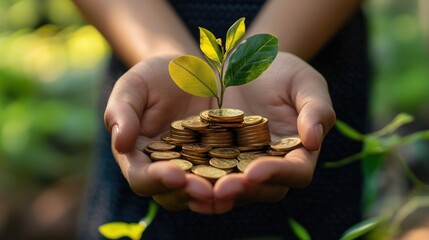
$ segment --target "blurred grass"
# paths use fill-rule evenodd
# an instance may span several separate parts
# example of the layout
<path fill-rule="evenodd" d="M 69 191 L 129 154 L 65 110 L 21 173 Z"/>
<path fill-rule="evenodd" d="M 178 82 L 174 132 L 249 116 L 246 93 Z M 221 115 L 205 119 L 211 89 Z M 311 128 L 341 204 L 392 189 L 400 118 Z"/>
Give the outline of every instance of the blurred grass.
<path fill-rule="evenodd" d="M 74 212 L 66 211 L 69 204 L 79 204 L 84 176 L 88 168 L 97 131 L 96 106 L 99 80 L 105 68 L 105 63 L 110 50 L 103 38 L 93 27 L 86 25 L 73 5 L 69 0 L 1 0 L 0 6 L 0 239 L 43 239 L 48 232 L 51 239 L 72 239 Z M 426 0 L 370 0 L 365 3 L 365 10 L 369 20 L 371 55 L 374 71 L 370 105 L 371 121 L 375 129 L 387 124 L 398 112 L 406 112 L 416 117 L 416 123 L 405 132 L 429 128 L 429 43 L 429 29 L 428 24 L 429 8 Z M 428 149 L 424 142 L 409 147 L 406 157 L 419 169 L 422 163 L 427 164 Z M 47 204 L 49 211 L 57 210 L 58 215 L 45 216 L 46 212 L 42 211 Z M 62 227 L 53 223 L 59 218 L 65 223 Z M 69 221 L 60 218 L 61 209 Z"/>

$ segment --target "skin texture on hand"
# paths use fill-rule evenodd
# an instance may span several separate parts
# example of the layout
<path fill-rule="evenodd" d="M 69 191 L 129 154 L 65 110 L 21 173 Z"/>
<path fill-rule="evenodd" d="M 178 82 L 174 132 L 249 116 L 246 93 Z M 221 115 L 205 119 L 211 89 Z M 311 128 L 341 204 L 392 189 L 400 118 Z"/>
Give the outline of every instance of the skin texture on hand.
<path fill-rule="evenodd" d="M 217 107 L 214 99 L 197 97 L 188 94 L 179 89 L 169 77 L 167 66 L 173 56 L 158 57 L 140 62 L 118 80 L 111 94 L 105 113 L 105 124 L 112 134 L 112 151 L 125 177 L 134 191 L 141 196 L 152 196 L 162 206 L 171 211 L 188 209 L 205 214 L 224 213 L 241 204 L 256 202 L 272 202 L 282 200 L 290 187 L 303 187 L 309 184 L 312 178 L 323 137 L 335 122 L 335 115 L 331 103 L 326 82 L 321 75 L 302 60 L 290 54 L 281 52 L 267 71 L 259 78 L 250 84 L 227 88 L 225 98 L 225 107 L 232 107 L 244 110 L 246 115 L 257 114 L 268 117 L 273 140 L 290 135 L 299 135 L 302 139 L 303 146 L 288 153 L 284 158 L 274 157 L 265 157 L 250 164 L 244 173 L 231 174 L 217 181 L 214 186 L 203 178 L 184 172 L 169 162 L 153 162 L 135 146 L 137 137 L 144 144 L 159 138 L 161 134 L 167 131 L 172 121 L 196 115 L 203 110 Z"/>

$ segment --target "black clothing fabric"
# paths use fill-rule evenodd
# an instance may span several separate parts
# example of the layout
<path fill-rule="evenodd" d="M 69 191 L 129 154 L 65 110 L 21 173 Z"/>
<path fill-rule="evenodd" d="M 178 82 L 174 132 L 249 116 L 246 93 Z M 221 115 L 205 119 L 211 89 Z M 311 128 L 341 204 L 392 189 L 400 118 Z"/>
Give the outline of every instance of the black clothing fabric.
<path fill-rule="evenodd" d="M 337 240 L 346 229 L 361 220 L 361 211 L 360 204 L 362 180 L 360 165 L 356 163 L 337 169 L 326 169 L 320 164 L 326 161 L 335 161 L 358 152 L 361 148 L 360 144 L 345 138 L 333 129 L 325 139 L 312 184 L 304 189 L 292 189 L 281 202 L 269 204 L 254 204 L 238 207 L 223 215 L 206 216 L 188 211 L 173 213 L 160 209 L 154 221 L 143 234 L 143 239 L 256 239 L 296 239 L 290 228 L 288 220 L 293 217 L 306 228 L 314 239 Z M 328 81 L 331 96 L 338 119 L 346 122 L 361 131 L 365 131 L 367 107 L 367 91 L 369 72 L 366 44 L 366 33 L 364 15 L 359 11 L 314 59 L 310 62 Z M 99 153 L 94 165 L 78 238 L 83 239 L 103 239 L 97 229 L 102 224 L 115 221 L 136 222 L 147 213 L 149 198 L 139 197 L 131 191 L 111 153 L 110 146 L 110 136 L 104 128 L 100 117 Z M 198 39 L 198 25 L 213 31 L 215 35 L 224 37 L 229 26 L 240 17 L 244 16 L 248 26 L 265 1 L 258 0 L 238 0 L 234 1 L 222 0 L 201 1 L 195 0 L 172 0 L 171 2 L 193 35 Z M 106 81 L 101 109 L 104 109 L 107 99 L 115 80 L 126 70 L 117 60 L 113 58 Z"/>

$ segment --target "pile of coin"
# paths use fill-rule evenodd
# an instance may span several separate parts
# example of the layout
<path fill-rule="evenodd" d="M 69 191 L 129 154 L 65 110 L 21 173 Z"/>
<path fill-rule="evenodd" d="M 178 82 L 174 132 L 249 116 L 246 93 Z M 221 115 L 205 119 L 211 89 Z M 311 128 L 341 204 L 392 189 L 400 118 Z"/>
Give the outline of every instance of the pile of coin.
<path fill-rule="evenodd" d="M 229 173 L 237 171 L 243 172 L 247 165 L 259 157 L 268 155 L 275 156 L 284 156 L 289 151 L 297 147 L 301 144 L 300 138 L 294 136 L 285 138 L 272 142 L 269 128 L 268 119 L 257 115 L 245 116 L 243 111 L 237 109 L 225 108 L 202 111 L 198 116 L 193 116 L 187 119 L 175 121 L 171 123 L 169 132 L 161 137 L 161 141 L 150 142 L 143 150 L 150 157 L 152 161 L 159 161 L 168 160 L 176 164 L 185 171 L 191 172 L 214 182 L 221 177 Z"/>

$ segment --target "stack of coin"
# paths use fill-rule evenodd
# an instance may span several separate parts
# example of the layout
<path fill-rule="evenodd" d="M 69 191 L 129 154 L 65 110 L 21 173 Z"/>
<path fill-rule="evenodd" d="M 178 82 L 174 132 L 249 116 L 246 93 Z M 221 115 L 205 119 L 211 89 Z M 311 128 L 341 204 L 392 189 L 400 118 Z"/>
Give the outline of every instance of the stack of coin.
<path fill-rule="evenodd" d="M 143 152 L 150 156 L 152 160 L 156 161 L 159 160 L 166 160 L 174 158 L 180 158 L 180 154 L 178 157 L 176 153 L 171 154 L 175 156 L 170 156 L 171 152 L 175 152 L 176 148 L 176 145 L 167 143 L 168 142 L 160 141 L 156 141 L 148 144 L 143 150 Z M 154 158 L 152 158 L 152 153 L 156 153 Z M 167 154 L 164 153 L 168 152 L 167 153 Z M 159 157 L 156 156 L 158 155 Z"/>
<path fill-rule="evenodd" d="M 191 172 L 207 179 L 213 182 L 217 179 L 231 172 L 239 171 L 243 172 L 247 165 L 259 157 L 268 155 L 275 156 L 284 156 L 290 150 L 299 146 L 301 143 L 300 137 L 288 137 L 277 141 L 271 142 L 271 138 L 268 123 L 268 119 L 257 115 L 245 116 L 243 111 L 236 109 L 213 109 L 203 111 L 197 116 L 192 116 L 183 120 L 178 120 L 171 123 L 169 133 L 161 137 L 161 141 L 156 141 L 148 144 L 143 150 L 154 161 L 169 160 L 177 165 L 186 171 L 191 167 Z M 142 147 L 140 141 L 137 146 L 140 150 Z"/>
<path fill-rule="evenodd" d="M 270 148 L 266 151 L 268 155 L 275 156 L 282 156 L 286 155 L 289 151 L 296 148 L 301 144 L 301 140 L 299 137 L 295 136 L 290 136 L 292 137 L 287 137 L 273 142 L 270 144 Z"/>
<path fill-rule="evenodd" d="M 189 120 L 178 120 L 173 122 L 172 122 L 170 126 L 170 132 L 167 134 L 162 136 L 161 139 L 166 142 L 172 144 L 179 146 L 189 143 L 195 143 L 199 142 L 199 136 L 198 132 L 188 128 L 185 128 L 183 125 L 184 122 L 191 126 L 191 123 L 187 122 Z M 196 125 L 198 124 L 197 122 Z"/>
<path fill-rule="evenodd" d="M 209 145 L 213 147 L 231 147 L 235 145 L 236 144 L 234 131 L 232 129 L 224 128 L 206 128 L 208 129 L 201 130 L 199 131 L 201 139 L 201 143 Z"/>
<path fill-rule="evenodd" d="M 207 114 L 208 116 L 208 121 L 210 122 L 222 124 L 223 123 L 228 124 L 226 123 L 232 124 L 239 124 L 243 122 L 244 117 L 244 113 L 242 110 L 229 108 L 223 108 L 219 109 L 215 109 L 209 110 Z"/>
<path fill-rule="evenodd" d="M 181 152 L 182 158 L 187 160 L 194 164 L 201 164 L 208 165 L 208 163 L 211 157 L 210 157 L 208 153 L 212 148 L 211 146 L 199 143 L 195 143 L 193 144 L 186 144 L 182 145 L 182 150 Z"/>
<path fill-rule="evenodd" d="M 265 147 L 271 143 L 271 137 L 270 132 L 268 124 L 268 119 L 263 117 L 259 120 L 259 116 L 251 116 L 251 118 L 248 122 L 244 121 L 245 126 L 240 128 L 235 128 L 236 136 L 237 143 L 239 147 L 253 147 L 256 149 Z"/>
<path fill-rule="evenodd" d="M 177 152 L 173 151 L 156 151 L 150 154 L 150 156 L 151 160 L 155 161 L 159 161 L 175 159 L 179 159 L 181 158 L 181 154 Z"/>

